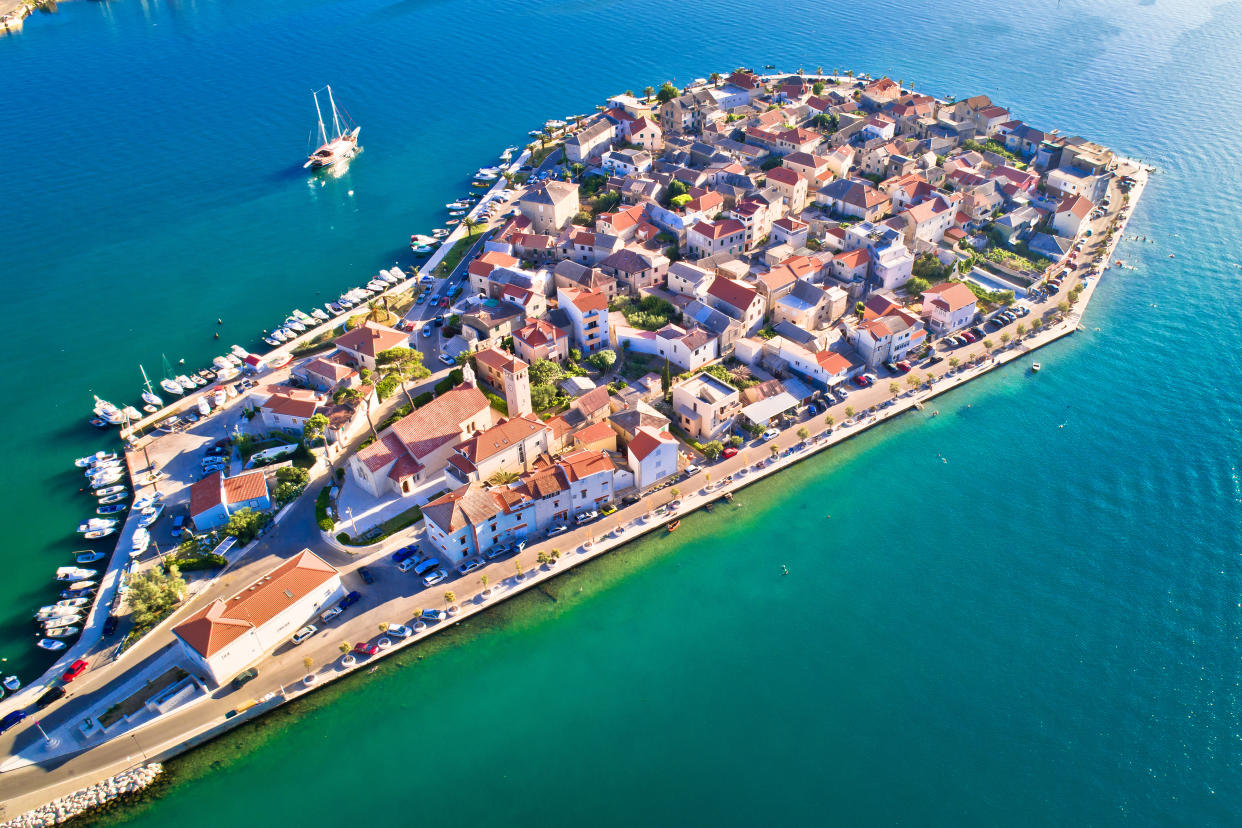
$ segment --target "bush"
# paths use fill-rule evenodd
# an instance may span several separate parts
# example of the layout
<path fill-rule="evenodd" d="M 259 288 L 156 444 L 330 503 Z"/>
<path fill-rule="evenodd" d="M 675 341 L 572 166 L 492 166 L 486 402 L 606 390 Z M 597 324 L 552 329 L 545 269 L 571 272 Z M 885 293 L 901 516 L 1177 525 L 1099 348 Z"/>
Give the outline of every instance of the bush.
<path fill-rule="evenodd" d="M 269 513 L 248 508 L 243 508 L 232 515 L 223 530 L 225 534 L 236 538 L 239 544 L 243 545 L 253 540 L 270 521 L 272 517 Z"/>
<path fill-rule="evenodd" d="M 220 555 L 212 553 L 205 553 L 201 554 L 181 554 L 172 561 L 180 571 L 191 571 L 221 568 L 227 564 L 227 559 Z"/>
<path fill-rule="evenodd" d="M 418 394 L 414 398 L 414 403 L 416 408 L 422 407 L 434 399 L 434 393 L 429 391 Z"/>
<path fill-rule="evenodd" d="M 593 367 L 602 372 L 609 370 L 616 361 L 617 357 L 615 351 L 608 349 L 604 349 L 589 356 L 587 360 Z"/>
<path fill-rule="evenodd" d="M 491 406 L 507 418 L 508 414 L 507 403 L 502 397 L 494 393 L 483 391 L 484 395 L 488 400 Z"/>
<path fill-rule="evenodd" d="M 319 528 L 323 531 L 330 531 L 334 528 L 334 523 L 328 514 L 328 510 L 330 495 L 329 487 L 325 486 L 319 492 L 316 498 L 315 511 L 316 521 Z M 339 469 L 338 472 L 343 472 L 343 469 Z"/>
<path fill-rule="evenodd" d="M 680 321 L 681 313 L 670 302 L 655 296 L 648 296 L 636 302 L 628 297 L 619 297 L 614 300 L 610 309 L 621 313 L 630 326 L 644 330 L 657 330 L 672 322 Z"/>

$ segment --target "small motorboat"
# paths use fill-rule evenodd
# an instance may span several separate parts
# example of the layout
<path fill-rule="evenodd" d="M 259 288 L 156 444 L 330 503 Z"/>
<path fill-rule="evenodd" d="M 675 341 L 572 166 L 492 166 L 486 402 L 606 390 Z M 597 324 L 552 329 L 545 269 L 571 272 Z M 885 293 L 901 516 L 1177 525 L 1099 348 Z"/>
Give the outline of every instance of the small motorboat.
<path fill-rule="evenodd" d="M 133 505 L 133 509 L 137 512 L 141 512 L 163 501 L 163 495 L 157 492 L 138 498 Z"/>
<path fill-rule="evenodd" d="M 105 516 L 110 515 L 117 514 L 128 508 L 127 504 L 120 503 L 101 504 L 96 510 L 96 514 Z"/>
<path fill-rule="evenodd" d="M 304 332 L 307 330 L 307 326 L 301 321 L 294 317 L 290 316 L 285 319 L 284 322 L 285 326 L 292 329 L 297 332 Z"/>
<path fill-rule="evenodd" d="M 84 476 L 88 478 L 100 477 L 112 472 L 121 470 L 122 466 L 120 460 L 111 460 L 89 468 L 84 472 Z"/>
<path fill-rule="evenodd" d="M 155 413 L 159 411 L 159 407 L 152 404 L 148 404 L 143 406 L 143 411 L 147 413 L 151 414 Z"/>
<path fill-rule="evenodd" d="M 115 533 L 116 529 L 111 527 L 88 531 L 84 533 L 83 537 L 88 540 L 95 540 L 107 537 Z"/>
<path fill-rule="evenodd" d="M 329 321 L 330 317 L 323 309 L 318 308 L 314 308 L 311 313 L 314 318 L 322 322 L 325 321 Z"/>
<path fill-rule="evenodd" d="M 273 347 L 278 347 L 281 343 L 274 338 L 270 337 L 263 337 L 263 341 L 269 345 Z"/>
<path fill-rule="evenodd" d="M 78 634 L 80 632 L 80 628 L 76 626 L 62 626 L 50 627 L 44 628 L 44 633 L 50 638 L 58 639 L 63 638 L 68 638 Z"/>
<path fill-rule="evenodd" d="M 98 464 L 117 460 L 117 456 L 115 452 L 109 452 L 99 451 L 94 454 L 79 458 L 75 460 L 75 465 L 80 468 L 92 467 Z"/>
<path fill-rule="evenodd" d="M 9 675 L 4 678 L 2 683 L 4 687 L 11 692 L 18 690 L 22 686 L 20 680 L 14 675 Z"/>
<path fill-rule="evenodd" d="M 1036 362 L 1031 365 L 1031 369 L 1032 373 L 1036 373 L 1040 371 L 1042 366 L 1039 362 Z"/>
<path fill-rule="evenodd" d="M 185 392 L 192 392 L 196 387 L 196 385 L 192 379 L 185 375 L 178 375 L 175 379 Z"/>
<path fill-rule="evenodd" d="M 66 648 L 67 644 L 63 641 L 47 638 L 42 638 L 37 642 L 37 646 L 42 649 L 50 651 L 58 651 Z"/>
<path fill-rule="evenodd" d="M 343 312 L 344 309 L 339 304 L 330 302 L 325 304 L 325 310 L 332 316 L 336 316 Z"/>
<path fill-rule="evenodd" d="M 56 602 L 55 606 L 58 607 L 77 610 L 92 603 L 86 598 L 75 598 L 73 599 L 67 599 Z"/>
<path fill-rule="evenodd" d="M 668 524 L 667 525 L 667 532 L 670 533 L 675 532 L 679 528 L 680 524 L 680 519 L 675 519 Z"/>
<path fill-rule="evenodd" d="M 101 429 L 107 428 L 111 425 L 101 418 L 97 417 L 89 418 L 87 423 L 96 428 Z"/>
<path fill-rule="evenodd" d="M 190 376 L 190 380 L 196 388 L 205 385 L 210 379 L 214 379 L 215 375 L 211 372 L 210 377 L 204 375 L 210 372 L 201 371 L 198 373 Z"/>
<path fill-rule="evenodd" d="M 266 360 L 266 362 L 269 368 L 276 369 L 283 367 L 289 363 L 291 359 L 290 355 L 286 353 L 282 353 L 280 354 L 276 354 Z"/>
<path fill-rule="evenodd" d="M 314 325 L 314 319 L 299 309 L 295 309 L 290 313 L 293 317 L 308 325 Z"/>
<path fill-rule="evenodd" d="M 455 226 L 461 222 L 457 219 L 451 219 L 445 222 L 447 226 Z"/>
<path fill-rule="evenodd" d="M 71 582 L 69 585 L 71 591 L 93 590 L 98 586 L 98 582 L 95 580 L 80 580 Z"/>
<path fill-rule="evenodd" d="M 41 623 L 47 622 L 49 620 L 60 618 L 79 618 L 82 612 L 78 609 L 72 608 L 67 609 L 61 608 L 55 605 L 49 605 L 39 608 L 35 615 L 35 619 Z M 57 623 L 69 623 L 64 620 Z"/>
<path fill-rule="evenodd" d="M 84 533 L 116 526 L 117 521 L 115 519 L 103 518 L 93 518 L 80 524 L 77 530 L 80 533 Z"/>
<path fill-rule="evenodd" d="M 202 417 L 210 416 L 211 410 L 210 404 L 205 395 L 197 400 L 197 410 Z"/>
<path fill-rule="evenodd" d="M 432 236 L 437 239 L 442 239 L 448 235 L 450 231 L 442 228 L 439 228 L 432 231 Z"/>
<path fill-rule="evenodd" d="M 62 599 L 67 599 L 81 597 L 92 597 L 96 591 L 94 587 L 77 590 L 62 590 L 59 597 Z"/>
<path fill-rule="evenodd" d="M 83 550 L 75 553 L 75 563 L 83 565 L 97 562 L 107 557 L 105 553 L 97 551 Z"/>
<path fill-rule="evenodd" d="M 131 552 L 131 557 L 138 557 L 146 551 L 150 544 L 150 533 L 146 528 L 140 527 L 133 533 Z"/>
<path fill-rule="evenodd" d="M 227 356 L 221 355 L 213 358 L 213 366 L 219 369 L 226 368 L 232 364 Z"/>
<path fill-rule="evenodd" d="M 144 529 L 148 528 L 154 524 L 159 519 L 163 512 L 164 508 L 164 504 L 159 504 L 143 511 L 138 521 L 138 526 Z"/>
<path fill-rule="evenodd" d="M 238 345 L 235 344 L 230 346 L 230 355 L 237 357 L 240 361 L 250 354 L 245 349 Z"/>
<path fill-rule="evenodd" d="M 167 378 L 160 381 L 160 386 L 167 392 L 176 396 L 182 395 L 185 391 L 185 390 L 177 381 Z"/>
<path fill-rule="evenodd" d="M 445 205 L 446 209 L 454 210 L 462 209 L 470 205 L 467 203 L 459 200 L 449 203 Z"/>
<path fill-rule="evenodd" d="M 128 491 L 124 485 L 115 485 L 106 487 L 95 490 L 94 494 L 101 499 L 109 497 L 120 494 L 124 496 L 128 496 Z"/>
<path fill-rule="evenodd" d="M 110 486 L 117 483 L 124 477 L 124 473 L 118 470 L 103 476 L 91 479 L 90 482 L 92 489 L 97 489 Z"/>

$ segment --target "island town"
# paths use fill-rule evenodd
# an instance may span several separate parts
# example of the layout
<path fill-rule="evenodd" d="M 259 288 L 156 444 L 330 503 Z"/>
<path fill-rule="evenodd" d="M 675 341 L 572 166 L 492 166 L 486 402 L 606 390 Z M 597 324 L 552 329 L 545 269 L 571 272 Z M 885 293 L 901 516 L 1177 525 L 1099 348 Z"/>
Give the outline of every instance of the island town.
<path fill-rule="evenodd" d="M 936 98 L 907 81 L 838 71 L 759 72 L 741 68 L 694 81 L 617 94 L 588 114 L 548 122 L 496 166 L 481 169 L 443 230 L 410 239 L 419 265 L 393 268 L 315 314 L 298 314 L 267 354 L 236 348 L 206 383 L 184 383 L 174 402 L 118 419 L 123 444 L 82 459 L 85 547 L 57 563 L 64 592 L 37 611 L 41 645 L 58 659 L 42 678 L 10 681 L 0 705 L 0 795 L 8 825 L 48 825 L 154 780 L 161 762 L 264 712 L 370 665 L 534 585 L 639 537 L 674 533 L 690 513 L 738 508 L 744 487 L 898 415 L 934 417 L 934 397 L 996 368 L 1039 376 L 1035 350 L 1074 332 L 1145 185 L 1150 168 L 1083 138 L 1030 124 L 990 97 Z"/>

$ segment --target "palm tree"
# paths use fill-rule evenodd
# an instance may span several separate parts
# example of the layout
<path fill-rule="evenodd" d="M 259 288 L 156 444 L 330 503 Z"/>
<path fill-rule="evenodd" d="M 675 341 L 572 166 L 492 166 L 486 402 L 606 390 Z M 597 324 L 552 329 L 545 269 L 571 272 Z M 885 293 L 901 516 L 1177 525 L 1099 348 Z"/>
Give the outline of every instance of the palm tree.
<path fill-rule="evenodd" d="M 650 99 L 655 93 L 654 88 L 650 86 L 646 86 L 643 91 L 644 97 Z"/>
<path fill-rule="evenodd" d="M 378 441 L 378 433 L 376 430 L 369 411 L 370 406 L 369 399 L 369 395 L 365 397 L 358 388 L 352 387 L 345 388 L 341 395 L 341 400 L 357 401 L 362 403 L 364 407 L 364 411 L 374 439 Z"/>
<path fill-rule="evenodd" d="M 480 584 L 482 585 L 484 593 L 488 591 L 488 584 L 489 580 L 487 575 L 485 574 L 480 577 Z"/>
<path fill-rule="evenodd" d="M 710 80 L 714 86 L 719 86 L 722 77 L 720 73 L 716 72 L 712 72 L 710 76 Z"/>
<path fill-rule="evenodd" d="M 473 229 L 477 226 L 479 222 L 468 215 L 463 217 L 462 222 L 467 231 L 467 236 L 473 235 Z"/>
<path fill-rule="evenodd" d="M 368 303 L 368 311 L 364 321 L 372 321 L 379 322 L 387 319 L 387 313 L 386 308 L 382 306 L 380 300 L 373 300 Z"/>

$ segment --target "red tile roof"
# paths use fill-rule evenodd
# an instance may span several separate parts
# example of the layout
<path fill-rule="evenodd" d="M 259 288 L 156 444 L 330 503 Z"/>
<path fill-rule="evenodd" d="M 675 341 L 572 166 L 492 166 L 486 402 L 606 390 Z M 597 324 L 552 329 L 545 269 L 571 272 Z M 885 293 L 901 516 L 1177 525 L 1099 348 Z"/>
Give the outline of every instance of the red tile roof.
<path fill-rule="evenodd" d="M 640 426 L 633 439 L 628 443 L 628 449 L 640 463 L 655 451 L 665 445 L 676 442 L 676 438 L 667 432 L 657 432 L 647 427 Z"/>
<path fill-rule="evenodd" d="M 768 180 L 792 186 L 802 179 L 798 173 L 787 167 L 777 167 L 768 171 L 767 176 Z"/>
<path fill-rule="evenodd" d="M 369 321 L 335 339 L 337 347 L 374 358 L 380 352 L 403 345 L 408 345 L 409 334 Z"/>
<path fill-rule="evenodd" d="M 690 229 L 699 234 L 712 239 L 719 239 L 734 233 L 744 232 L 745 228 L 741 223 L 733 219 L 724 219 L 716 222 L 699 221 Z"/>
<path fill-rule="evenodd" d="M 304 550 L 226 601 L 217 599 L 174 628 L 175 634 L 204 658 L 209 658 L 252 628 L 260 627 L 339 574 L 335 568 L 308 550 Z"/>
<path fill-rule="evenodd" d="M 264 472 L 258 470 L 223 479 L 223 495 L 225 504 L 232 504 L 267 497 L 268 491 Z"/>
<path fill-rule="evenodd" d="M 977 297 L 966 285 L 960 282 L 944 282 L 932 286 L 923 292 L 924 297 L 931 296 L 929 300 L 950 312 L 954 312 L 960 309 L 977 303 Z"/>
<path fill-rule="evenodd" d="M 758 295 L 757 291 L 737 282 L 717 275 L 712 282 L 708 289 L 708 294 L 741 311 L 748 309 L 755 300 Z"/>

